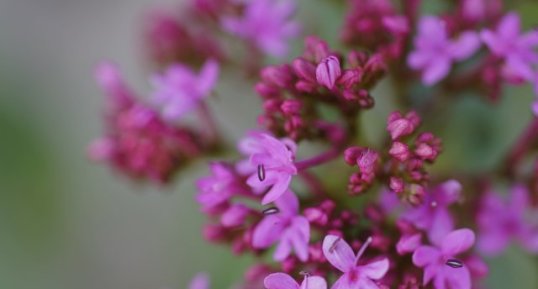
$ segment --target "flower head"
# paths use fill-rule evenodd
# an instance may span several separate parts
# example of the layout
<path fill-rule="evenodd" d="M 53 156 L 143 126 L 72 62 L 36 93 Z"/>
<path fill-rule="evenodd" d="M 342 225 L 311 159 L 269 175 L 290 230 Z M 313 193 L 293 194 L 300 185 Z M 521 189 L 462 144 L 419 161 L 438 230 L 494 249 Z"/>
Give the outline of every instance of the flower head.
<path fill-rule="evenodd" d="M 263 193 L 266 189 L 270 188 L 262 200 L 262 204 L 267 204 L 276 200 L 287 190 L 292 180 L 292 176 L 297 173 L 297 169 L 294 163 L 296 145 L 292 140 L 286 139 L 279 140 L 266 133 L 257 132 L 253 132 L 241 141 L 239 145 L 239 150 L 245 155 L 250 158 L 240 163 L 238 167 L 239 171 L 246 174 L 251 174 L 246 183 L 260 193 Z"/>
<path fill-rule="evenodd" d="M 287 274 L 283 273 L 274 273 L 267 276 L 264 280 L 264 285 L 266 289 L 326 289 L 327 287 L 326 281 L 321 277 L 317 276 L 313 276 L 305 275 L 304 279 L 300 285 L 291 277 Z"/>
<path fill-rule="evenodd" d="M 274 260 L 281 261 L 290 256 L 292 248 L 300 260 L 304 262 L 308 259 L 308 245 L 310 238 L 310 224 L 306 218 L 298 214 L 299 206 L 299 202 L 297 198 L 291 191 L 287 191 L 280 198 L 276 200 L 276 209 L 267 214 L 261 222 L 256 227 L 253 234 L 253 242 L 252 244 L 254 248 L 267 248 L 277 241 L 279 243 L 274 254 Z"/>
<path fill-rule="evenodd" d="M 356 256 L 351 247 L 340 237 L 333 235 L 327 235 L 323 241 L 323 253 L 326 259 L 337 269 L 344 273 L 336 282 L 331 289 L 347 289 L 360 288 L 377 289 L 381 288 L 375 282 L 384 277 L 389 268 L 389 262 L 387 258 L 370 262 L 364 265 L 358 265 L 360 258 L 373 239 L 369 238 L 359 251 Z"/>
<path fill-rule="evenodd" d="M 294 0 L 251 0 L 246 3 L 245 11 L 242 16 L 238 18 L 225 18 L 222 23 L 224 28 L 229 32 L 247 40 L 250 41 L 262 51 L 276 57 L 282 57 L 286 55 L 288 50 L 287 41 L 299 33 L 299 24 L 289 19 L 294 15 L 296 7 Z"/>
<path fill-rule="evenodd" d="M 538 31 L 533 31 L 521 34 L 521 21 L 518 14 L 514 13 L 508 13 L 500 21 L 495 31 L 487 29 L 481 33 L 481 37 L 484 42 L 492 52 L 494 54 L 504 59 L 505 63 L 503 71 L 505 77 L 510 80 L 517 82 L 524 80 L 534 82 L 534 75 L 532 65 L 538 63 L 538 54 L 535 49 L 538 45 Z"/>
<path fill-rule="evenodd" d="M 413 253 L 413 264 L 424 269 L 423 285 L 426 285 L 432 281 L 436 289 L 471 289 L 471 283 L 469 268 L 460 260 L 455 257 L 468 250 L 474 243 L 476 237 L 470 229 L 460 229 L 451 232 L 444 237 L 438 245 L 434 246 L 421 246 Z"/>
<path fill-rule="evenodd" d="M 427 193 L 424 201 L 420 206 L 410 208 L 402 214 L 402 218 L 412 223 L 418 228 L 426 231 L 431 241 L 437 243 L 448 233 L 453 230 L 454 225 L 452 216 L 450 214 L 448 207 L 459 199 L 461 192 L 461 184 L 454 180 L 449 180 Z"/>
<path fill-rule="evenodd" d="M 445 77 L 450 71 L 451 66 L 453 62 L 463 60 L 469 57 L 479 48 L 480 44 L 479 38 L 477 34 L 469 31 L 461 33 L 458 38 L 454 40 L 450 39 L 444 21 L 434 16 L 425 16 L 420 20 L 418 28 L 418 34 L 414 41 L 415 50 L 409 54 L 408 62 L 409 66 L 414 69 L 422 71 L 422 80 L 425 85 L 433 85 Z"/>
<path fill-rule="evenodd" d="M 219 67 L 217 62 L 213 60 L 208 60 L 201 69 L 200 73 L 197 76 L 189 67 L 179 64 L 175 64 L 168 68 L 164 74 L 157 74 L 151 79 L 154 87 L 153 102 L 162 108 L 162 113 L 163 117 L 169 120 L 176 120 L 184 116 L 184 114 L 196 108 L 203 99 L 208 96 L 216 84 L 219 72 Z"/>
<path fill-rule="evenodd" d="M 529 194 L 526 188 L 522 186 L 517 186 L 512 189 L 510 197 L 506 200 L 497 194 L 492 192 L 487 193 L 482 199 L 477 218 L 477 222 L 479 226 L 478 249 L 483 253 L 489 255 L 496 255 L 505 249 L 511 239 L 517 240 L 525 248 L 529 251 L 534 253 L 538 253 L 538 218 L 530 219 L 531 215 L 531 207 L 529 198 Z"/>

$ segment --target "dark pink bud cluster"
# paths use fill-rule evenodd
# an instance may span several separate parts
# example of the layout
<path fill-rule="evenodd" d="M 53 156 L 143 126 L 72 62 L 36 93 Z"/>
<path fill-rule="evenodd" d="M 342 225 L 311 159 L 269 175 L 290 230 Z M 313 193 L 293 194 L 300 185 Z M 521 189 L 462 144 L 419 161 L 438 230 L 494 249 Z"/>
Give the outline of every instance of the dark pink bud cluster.
<path fill-rule="evenodd" d="M 341 35 L 343 42 L 349 45 L 358 45 L 372 51 L 380 51 L 388 59 L 395 60 L 401 56 L 404 51 L 405 45 L 405 41 L 410 31 L 410 18 L 402 14 L 398 14 L 395 8 L 389 0 L 353 0 L 349 2 L 351 6 L 346 16 Z M 405 1 L 404 8 L 406 10 L 413 11 L 417 9 L 416 4 L 411 3 L 415 1 Z"/>
<path fill-rule="evenodd" d="M 421 133 L 414 138 L 414 142 L 411 141 L 412 136 L 416 131 L 420 123 L 420 117 L 415 112 L 411 112 L 404 116 L 399 112 L 393 112 L 388 116 L 387 128 L 392 140 L 388 153 L 389 157 L 385 166 L 389 179 L 388 185 L 391 190 L 403 197 L 403 199 L 412 204 L 420 204 L 425 194 L 425 187 L 429 178 L 428 174 L 424 168 L 425 163 L 433 163 L 441 151 L 441 140 L 428 132 Z"/>
<path fill-rule="evenodd" d="M 376 173 L 379 167 L 380 158 L 378 153 L 372 149 L 361 147 L 351 147 L 346 150 L 344 154 L 344 158 L 347 164 L 353 166 L 357 166 L 360 170 L 352 174 L 350 177 L 348 185 L 348 191 L 353 195 L 361 194 L 372 185 L 376 177 Z"/>
<path fill-rule="evenodd" d="M 99 83 L 107 95 L 105 134 L 90 145 L 89 150 L 89 156 L 94 160 L 106 162 L 118 171 L 136 179 L 147 179 L 160 183 L 167 183 L 182 168 L 203 154 L 214 150 L 216 144 L 195 129 L 184 126 L 170 124 L 164 121 L 157 112 L 145 104 L 137 100 L 133 92 L 125 85 L 116 67 L 111 64 L 104 64 L 98 69 L 96 77 Z"/>
<path fill-rule="evenodd" d="M 208 59 L 223 59 L 224 55 L 218 40 L 210 33 L 201 30 L 208 30 L 208 28 L 201 28 L 199 25 L 195 30 L 192 26 L 180 21 L 181 17 L 176 15 L 172 15 L 166 12 L 156 10 L 147 14 L 144 29 L 144 39 L 145 49 L 151 61 L 161 66 L 166 66 L 170 64 L 178 62 L 188 64 L 195 66 L 200 66 Z"/>
<path fill-rule="evenodd" d="M 369 93 L 369 89 L 373 87 L 383 75 L 386 67 L 382 58 L 377 55 L 370 56 L 361 52 L 351 52 L 345 62 L 337 53 L 330 50 L 326 42 L 314 37 L 310 37 L 305 40 L 305 50 L 302 57 L 293 60 L 291 64 L 267 67 L 261 70 L 261 80 L 256 86 L 256 91 L 262 96 L 264 113 L 259 119 L 263 125 L 277 135 L 285 135 L 296 140 L 304 138 L 314 138 L 320 133 L 315 124 L 321 117 L 319 110 L 321 105 L 336 107 L 340 112 L 342 120 L 346 122 L 361 109 L 370 108 L 373 104 L 373 100 Z M 350 122 L 347 126 L 353 126 Z"/>

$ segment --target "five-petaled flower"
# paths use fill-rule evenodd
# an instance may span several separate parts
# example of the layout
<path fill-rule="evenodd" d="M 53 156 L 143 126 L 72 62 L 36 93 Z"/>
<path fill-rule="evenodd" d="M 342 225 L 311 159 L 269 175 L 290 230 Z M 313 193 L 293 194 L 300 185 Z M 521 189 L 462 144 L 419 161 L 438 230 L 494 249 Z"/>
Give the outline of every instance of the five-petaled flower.
<path fill-rule="evenodd" d="M 239 150 L 249 158 L 238 164 L 238 170 L 245 174 L 251 174 L 246 183 L 254 189 L 256 193 L 262 193 L 269 189 L 262 200 L 263 205 L 267 204 L 276 200 L 287 190 L 291 182 L 293 175 L 297 174 L 297 169 L 294 163 L 296 149 L 296 145 L 291 139 L 278 139 L 266 133 L 258 132 L 252 132 L 239 143 Z"/>
<path fill-rule="evenodd" d="M 444 237 L 439 244 L 434 242 L 435 246 L 424 245 L 419 247 L 414 253 L 412 259 L 414 264 L 419 267 L 424 268 L 423 285 L 426 285 L 433 280 L 434 288 L 439 289 L 471 289 L 471 281 L 469 269 L 462 261 L 456 258 L 456 256 L 468 250 L 475 243 L 475 235 L 470 229 L 460 229 L 451 232 Z"/>
<path fill-rule="evenodd" d="M 274 260 L 281 261 L 288 257 L 293 249 L 297 257 L 302 261 L 307 261 L 310 235 L 310 224 L 306 218 L 298 214 L 299 210 L 299 201 L 292 191 L 288 191 L 275 201 L 277 210 L 272 214 L 268 214 L 256 227 L 253 234 L 253 242 L 252 244 L 254 248 L 269 248 L 275 241 L 279 243 L 274 253 Z"/>
<path fill-rule="evenodd" d="M 215 86 L 218 78 L 219 70 L 219 66 L 217 62 L 213 60 L 207 60 L 197 76 L 189 67 L 179 64 L 174 64 L 167 69 L 164 74 L 157 74 L 152 77 L 151 81 L 154 87 L 154 91 L 152 95 L 153 102 L 162 109 L 162 114 L 165 119 L 172 121 L 180 119 L 187 113 L 197 108 L 201 101 L 208 96 Z"/>
<path fill-rule="evenodd" d="M 431 16 L 425 16 L 420 21 L 418 25 L 418 34 L 414 40 L 415 50 L 410 53 L 408 59 L 409 66 L 414 69 L 422 71 L 422 80 L 425 85 L 433 85 L 441 80 L 448 75 L 453 62 L 463 60 L 469 57 L 479 48 L 480 44 L 478 35 L 474 32 L 469 31 L 461 33 L 458 38 L 454 40 L 450 39 L 444 22 L 437 17 Z"/>
<path fill-rule="evenodd" d="M 285 57 L 288 51 L 288 45 L 287 41 L 299 34 L 299 24 L 289 19 L 295 14 L 296 6 L 294 0 L 252 0 L 247 2 L 242 16 L 238 18 L 224 18 L 222 22 L 224 29 L 233 34 L 249 41 L 259 49 L 270 55 L 277 57 Z"/>
<path fill-rule="evenodd" d="M 534 82 L 535 76 L 532 65 L 538 63 L 538 53 L 535 51 L 538 46 L 538 31 L 531 31 L 521 35 L 521 22 L 517 13 L 508 13 L 502 18 L 495 31 L 487 30 L 482 31 L 481 38 L 493 54 L 504 59 L 505 63 L 503 71 L 504 76 L 507 80 L 515 82 L 527 81 Z"/>
<path fill-rule="evenodd" d="M 489 192 L 482 198 L 477 217 L 477 222 L 479 226 L 478 249 L 483 253 L 489 255 L 496 255 L 502 252 L 506 247 L 511 239 L 515 239 L 525 248 L 529 251 L 534 253 L 538 253 L 538 217 L 535 215 L 534 223 L 532 219 L 532 209 L 529 198 L 529 193 L 525 187 L 518 185 L 511 190 L 510 198 L 506 200 L 496 193 Z"/>
<path fill-rule="evenodd" d="M 264 285 L 266 289 L 326 289 L 327 285 L 325 279 L 321 277 L 317 276 L 313 276 L 305 275 L 304 279 L 300 285 L 290 276 L 284 273 L 274 273 L 267 276 L 264 280 Z"/>
<path fill-rule="evenodd" d="M 363 265 L 358 264 L 360 258 L 368 246 L 373 241 L 370 237 L 362 246 L 356 256 L 349 244 L 345 242 L 342 238 L 334 235 L 329 235 L 324 238 L 322 247 L 325 258 L 337 269 L 344 273 L 333 285 L 331 289 L 353 289 L 355 288 L 376 289 L 380 288 L 376 282 L 385 276 L 389 268 L 389 262 L 387 258 L 373 261 Z"/>

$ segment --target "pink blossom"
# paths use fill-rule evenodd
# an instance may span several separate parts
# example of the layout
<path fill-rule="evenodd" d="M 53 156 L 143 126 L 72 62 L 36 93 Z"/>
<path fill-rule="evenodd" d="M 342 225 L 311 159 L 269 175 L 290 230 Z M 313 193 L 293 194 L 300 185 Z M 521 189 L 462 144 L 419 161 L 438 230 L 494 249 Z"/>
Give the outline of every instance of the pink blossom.
<path fill-rule="evenodd" d="M 310 276 L 306 275 L 300 286 L 290 275 L 283 273 L 274 273 L 267 276 L 264 280 L 264 285 L 266 289 L 326 289 L 327 287 L 326 281 L 322 277 L 316 276 Z"/>
<path fill-rule="evenodd" d="M 474 244 L 475 236 L 471 230 L 467 229 L 460 229 L 451 232 L 444 237 L 436 246 L 421 246 L 413 253 L 413 263 L 419 267 L 424 268 L 423 285 L 426 285 L 432 281 L 436 289 L 471 289 L 471 281 L 469 269 L 463 262 L 456 258 L 456 256 L 468 250 Z"/>
<path fill-rule="evenodd" d="M 167 69 L 164 74 L 157 74 L 153 76 L 152 83 L 154 87 L 153 98 L 154 103 L 162 108 L 162 114 L 164 118 L 172 121 L 180 119 L 188 112 L 196 108 L 203 99 L 208 96 L 215 86 L 218 78 L 219 70 L 219 66 L 217 62 L 213 60 L 207 60 L 197 76 L 189 67 L 179 64 L 174 64 Z"/>
<path fill-rule="evenodd" d="M 337 57 L 333 56 L 328 56 L 319 63 L 316 69 L 316 78 L 318 83 L 325 86 L 329 89 L 333 89 L 336 82 L 342 73 L 341 71 L 340 62 Z"/>
<path fill-rule="evenodd" d="M 443 21 L 437 17 L 433 16 L 426 16 L 420 19 L 418 26 L 418 34 L 414 40 L 415 50 L 410 53 L 408 59 L 408 65 L 413 69 L 422 71 L 422 80 L 425 85 L 433 85 L 448 75 L 453 62 L 464 60 L 469 57 L 479 48 L 480 44 L 479 37 L 475 32 L 467 31 L 460 34 L 458 38 L 453 40 L 449 38 L 448 32 Z"/>
<path fill-rule="evenodd" d="M 298 23 L 289 19 L 295 14 L 296 6 L 294 0 L 249 0 L 246 4 L 244 12 L 242 16 L 238 18 L 225 18 L 222 22 L 223 28 L 229 32 L 241 38 L 243 38 L 251 42 L 261 50 L 268 54 L 277 57 L 284 57 L 288 51 L 288 40 L 299 34 L 299 27 Z"/>
<path fill-rule="evenodd" d="M 199 192 L 196 197 L 196 199 L 200 204 L 204 210 L 210 210 L 228 201 L 233 195 L 241 192 L 244 190 L 240 181 L 235 171 L 233 166 L 224 163 L 217 162 L 210 164 L 210 169 L 213 175 L 204 177 L 199 179 L 196 184 Z"/>
<path fill-rule="evenodd" d="M 532 216 L 532 209 L 529 198 L 529 194 L 526 188 L 522 186 L 516 186 L 511 191 L 509 198 L 505 199 L 493 192 L 489 192 L 482 198 L 480 208 L 477 217 L 477 222 L 479 226 L 478 248 L 483 253 L 489 255 L 496 255 L 502 252 L 507 246 L 510 240 L 517 240 L 524 248 L 533 253 L 538 253 L 538 219 L 536 215 Z"/>
<path fill-rule="evenodd" d="M 517 83 L 523 80 L 534 82 L 534 75 L 532 65 L 538 63 L 538 54 L 535 49 L 538 45 L 538 31 L 533 31 L 521 34 L 521 22 L 518 14 L 513 12 L 505 15 L 499 23 L 495 31 L 487 29 L 481 32 L 481 37 L 492 53 L 504 59 L 505 63 L 503 70 L 504 75 L 507 79 Z"/>
<path fill-rule="evenodd" d="M 273 214 L 266 215 L 262 221 L 257 225 L 254 231 L 252 244 L 254 248 L 259 248 L 261 249 L 270 247 L 274 243 L 279 242 L 274 254 L 274 260 L 281 261 L 288 257 L 293 249 L 298 258 L 302 261 L 307 261 L 308 257 L 308 246 L 310 238 L 310 225 L 307 219 L 299 214 L 299 202 L 297 198 L 291 191 L 286 191 L 275 203 L 278 210 Z"/>
<path fill-rule="evenodd" d="M 340 237 L 333 235 L 327 235 L 323 241 L 323 252 L 326 259 L 337 269 L 344 273 L 336 282 L 331 289 L 351 289 L 355 288 L 376 289 L 380 288 L 376 282 L 385 276 L 389 268 L 389 262 L 387 258 L 370 262 L 364 265 L 357 264 L 367 247 L 372 241 L 370 237 L 355 256 L 351 247 Z"/>
<path fill-rule="evenodd" d="M 444 236 L 454 228 L 453 218 L 448 209 L 448 207 L 459 200 L 461 193 L 461 184 L 454 180 L 450 180 L 440 185 L 427 193 L 424 202 L 419 207 L 411 207 L 402 214 L 402 219 L 406 220 L 412 223 L 418 228 L 427 231 L 429 239 L 434 243 L 438 243 Z"/>
<path fill-rule="evenodd" d="M 255 189 L 256 192 L 262 193 L 269 189 L 262 200 L 262 204 L 267 204 L 276 200 L 287 190 L 291 182 L 293 175 L 297 174 L 297 169 L 294 163 L 296 147 L 296 144 L 291 139 L 277 139 L 266 133 L 252 132 L 239 143 L 239 150 L 249 158 L 238 165 L 239 171 L 246 174 L 251 174 L 247 181 L 248 185 Z"/>

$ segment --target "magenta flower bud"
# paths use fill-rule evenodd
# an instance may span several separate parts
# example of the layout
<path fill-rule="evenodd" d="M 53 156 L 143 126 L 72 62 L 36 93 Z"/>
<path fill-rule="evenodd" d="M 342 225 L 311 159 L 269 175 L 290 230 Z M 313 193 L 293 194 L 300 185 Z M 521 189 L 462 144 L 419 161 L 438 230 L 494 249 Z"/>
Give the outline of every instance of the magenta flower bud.
<path fill-rule="evenodd" d="M 431 146 L 425 143 L 420 143 L 415 150 L 415 154 L 419 156 L 420 158 L 430 160 L 434 159 L 437 154 Z"/>
<path fill-rule="evenodd" d="M 295 83 L 295 89 L 301 92 L 310 93 L 316 92 L 318 88 L 318 86 L 316 82 L 310 82 L 301 80 Z"/>
<path fill-rule="evenodd" d="M 300 111 L 302 107 L 302 102 L 299 100 L 291 99 L 293 100 L 287 100 L 283 101 L 280 107 L 282 111 L 286 114 L 291 115 L 300 113 Z"/>
<path fill-rule="evenodd" d="M 363 173 L 372 173 L 375 169 L 378 158 L 379 160 L 379 155 L 376 151 L 369 149 L 364 149 L 359 156 L 357 163 L 359 167 Z"/>
<path fill-rule="evenodd" d="M 403 192 L 405 187 L 404 181 L 401 178 L 397 177 L 391 177 L 389 183 L 390 190 L 397 194 L 399 194 Z"/>
<path fill-rule="evenodd" d="M 328 221 L 328 217 L 326 213 L 321 210 L 317 208 L 308 208 L 304 210 L 304 215 L 310 223 L 316 224 L 321 226 L 325 226 L 326 225 Z"/>
<path fill-rule="evenodd" d="M 226 227 L 235 227 L 240 225 L 243 224 L 250 211 L 246 206 L 239 204 L 237 205 L 233 205 L 227 210 L 224 213 L 221 218 L 221 224 Z"/>
<path fill-rule="evenodd" d="M 392 144 L 392 145 L 389 151 L 389 154 L 394 158 L 402 162 L 406 161 L 409 158 L 410 154 L 408 146 L 405 144 L 397 141 Z"/>
<path fill-rule="evenodd" d="M 320 62 L 321 60 L 329 55 L 329 48 L 328 43 L 314 36 L 310 36 L 305 39 L 305 52 L 304 57 L 308 59 L 312 59 L 316 62 Z"/>
<path fill-rule="evenodd" d="M 400 137 L 409 135 L 413 133 L 419 123 L 420 119 L 417 114 L 408 114 L 405 118 L 398 112 L 394 112 L 389 115 L 387 127 L 387 132 L 388 130 L 390 134 L 393 141 L 400 138 Z"/>
<path fill-rule="evenodd" d="M 310 62 L 302 58 L 296 58 L 292 63 L 292 67 L 294 72 L 301 78 L 308 81 L 309 82 L 315 83 L 316 81 L 316 66 Z"/>
<path fill-rule="evenodd" d="M 351 166 L 353 166 L 357 164 L 357 160 L 362 150 L 362 148 L 358 147 L 350 147 L 344 151 L 344 159 L 347 164 Z"/>
<path fill-rule="evenodd" d="M 270 66 L 262 69 L 261 74 L 261 78 L 266 82 L 274 85 L 278 87 L 283 88 L 289 87 L 293 80 L 293 76 L 290 69 L 288 65 L 283 65 L 279 66 Z"/>
<path fill-rule="evenodd" d="M 349 89 L 357 84 L 361 81 L 363 74 L 361 68 L 356 68 L 358 69 L 351 69 L 345 70 L 341 76 L 338 81 L 338 83 L 342 85 L 344 88 Z"/>
<path fill-rule="evenodd" d="M 329 89 L 333 89 L 337 80 L 341 75 L 340 62 L 337 57 L 331 55 L 321 61 L 318 65 L 316 69 L 316 76 L 317 82 L 321 85 L 323 85 Z"/>
<path fill-rule="evenodd" d="M 274 98 L 279 96 L 281 94 L 280 93 L 279 89 L 265 83 L 257 83 L 255 86 L 255 91 L 259 94 L 264 98 L 266 99 L 269 98 Z"/>

